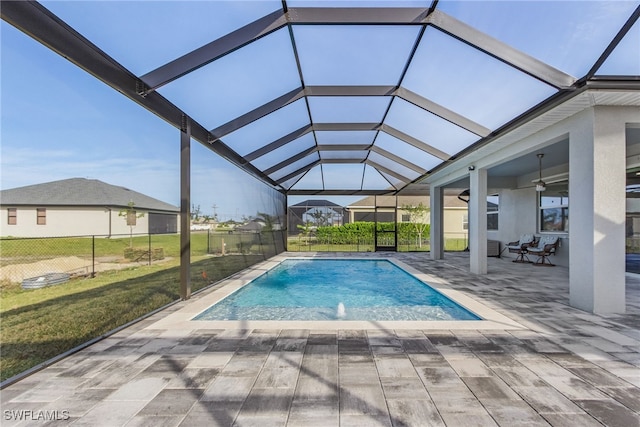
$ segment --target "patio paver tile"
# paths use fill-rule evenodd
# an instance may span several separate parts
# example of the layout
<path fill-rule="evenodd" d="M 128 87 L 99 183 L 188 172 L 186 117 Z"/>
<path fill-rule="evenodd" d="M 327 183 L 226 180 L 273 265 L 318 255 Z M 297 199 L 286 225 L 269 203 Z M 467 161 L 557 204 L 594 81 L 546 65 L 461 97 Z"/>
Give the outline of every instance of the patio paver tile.
<path fill-rule="evenodd" d="M 463 377 L 461 378 L 477 398 L 482 401 L 487 400 L 492 400 L 496 399 L 503 400 L 514 400 L 519 401 L 520 399 L 519 395 L 512 390 L 504 381 L 496 377 Z"/>
<path fill-rule="evenodd" d="M 180 425 L 188 427 L 193 426 L 206 426 L 210 425 L 221 426 L 232 426 L 239 412 L 243 402 L 222 402 L 218 401 L 214 402 L 209 402 L 197 401 L 194 405 L 183 419 Z"/>
<path fill-rule="evenodd" d="M 76 420 L 73 424 L 75 426 L 83 426 L 92 427 L 103 426 L 108 427 L 116 425 L 124 425 L 149 402 L 143 400 L 117 401 L 105 401 L 99 403 L 82 417 Z"/>
<path fill-rule="evenodd" d="M 353 386 L 343 386 L 340 390 L 340 415 L 366 415 L 383 416 L 388 414 L 385 398 L 380 385 L 364 385 L 361 384 Z"/>
<path fill-rule="evenodd" d="M 135 415 L 128 423 L 127 421 L 126 427 L 174 427 L 180 425 L 180 424 L 184 418 L 183 416 L 143 416 Z"/>
<path fill-rule="evenodd" d="M 429 426 L 445 426 L 445 425 L 436 407 L 430 399 L 426 400 L 404 399 L 391 399 L 387 396 L 387 402 L 392 423 L 394 427 L 407 426 L 407 427 L 424 425 Z"/>
<path fill-rule="evenodd" d="M 430 400 L 428 392 L 420 379 L 416 376 L 415 378 L 399 377 L 380 377 L 384 394 L 386 399 L 419 400 Z"/>
<path fill-rule="evenodd" d="M 499 425 L 524 427 L 525 426 L 540 426 L 538 427 L 548 426 L 548 422 L 524 401 L 516 402 L 511 400 L 507 401 L 500 399 L 485 399 L 483 402 L 484 407 Z"/>
<path fill-rule="evenodd" d="M 617 402 L 611 399 L 605 400 L 576 400 L 575 402 L 588 413 L 597 419 L 605 425 L 609 427 L 636 427 L 640 426 L 640 414 L 634 412 L 623 406 Z"/>
<path fill-rule="evenodd" d="M 391 421 L 388 416 L 382 415 L 359 415 L 345 414 L 341 413 L 339 427 L 392 427 Z"/>
<path fill-rule="evenodd" d="M 139 413 L 139 415 L 146 416 L 167 416 L 186 415 L 194 404 L 202 394 L 203 390 L 199 389 L 164 389 L 146 405 Z"/>
<path fill-rule="evenodd" d="M 571 413 L 545 413 L 541 414 L 550 425 L 554 427 L 602 427 L 602 424 L 597 421 L 590 415 L 586 413 L 577 414 Z"/>
<path fill-rule="evenodd" d="M 447 253 L 444 260 L 432 261 L 423 253 L 371 254 L 399 259 L 449 287 L 487 305 L 522 325 L 522 329 L 428 328 L 413 329 L 373 327 L 351 329 L 277 328 L 209 328 L 206 323 L 173 325 L 165 320 L 156 330 L 155 323 L 192 302 L 178 303 L 2 390 L 0 394 L 3 410 L 69 410 L 73 425 L 143 425 L 292 426 L 368 426 L 477 425 L 485 426 L 542 425 L 588 427 L 606 425 L 640 426 L 640 406 L 640 278 L 627 276 L 627 314 L 593 315 L 568 306 L 568 271 L 564 268 L 537 269 L 527 265 L 513 265 L 509 260 L 489 259 L 489 275 L 478 276 L 468 273 L 468 255 Z M 196 302 L 207 295 L 205 291 L 192 297 Z M 12 420 L 3 420 L 3 425 L 22 425 Z M 315 254 L 320 257 L 337 254 Z"/>

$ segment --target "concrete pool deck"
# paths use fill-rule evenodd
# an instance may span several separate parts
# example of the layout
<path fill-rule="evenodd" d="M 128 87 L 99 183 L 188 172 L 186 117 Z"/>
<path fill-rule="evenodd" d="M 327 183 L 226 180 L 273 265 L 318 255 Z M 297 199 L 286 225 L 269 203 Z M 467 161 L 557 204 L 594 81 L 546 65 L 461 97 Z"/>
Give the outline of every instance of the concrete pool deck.
<path fill-rule="evenodd" d="M 475 326 L 462 329 L 450 326 L 414 328 L 392 327 L 370 323 L 353 328 L 309 327 L 301 323 L 283 326 L 246 324 L 195 326 L 183 318 L 221 288 L 217 286 L 185 302 L 180 302 L 0 391 L 4 425 L 44 425 L 43 420 L 16 421 L 17 415 L 41 411 L 58 416 L 57 425 L 155 426 L 200 425 L 225 426 L 463 426 L 640 426 L 640 277 L 627 275 L 627 313 L 601 316 L 587 313 L 568 306 L 568 270 L 562 267 L 544 268 L 512 263 L 507 259 L 489 258 L 489 275 L 479 276 L 468 273 L 468 254 L 447 252 L 444 260 L 431 261 L 425 253 L 379 254 L 369 255 L 397 260 L 432 278 L 440 278 L 444 286 L 509 320 L 509 324 L 483 329 Z M 304 254 L 321 257 L 361 257 L 367 254 Z M 231 279 L 243 279 L 244 272 Z"/>

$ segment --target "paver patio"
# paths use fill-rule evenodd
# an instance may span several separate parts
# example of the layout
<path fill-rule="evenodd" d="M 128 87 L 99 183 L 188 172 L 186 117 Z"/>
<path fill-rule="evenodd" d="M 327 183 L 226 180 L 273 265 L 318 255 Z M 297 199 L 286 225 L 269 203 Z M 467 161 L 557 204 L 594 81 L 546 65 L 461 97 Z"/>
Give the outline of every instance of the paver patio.
<path fill-rule="evenodd" d="M 468 254 L 447 252 L 444 260 L 431 261 L 425 253 L 409 254 L 372 254 L 376 256 L 394 257 L 428 274 L 444 278 L 448 286 L 473 298 L 523 326 L 518 328 L 470 329 L 386 329 L 375 323 L 363 329 L 314 329 L 202 328 L 198 326 L 157 328 L 158 322 L 205 297 L 209 290 L 166 309 L 2 390 L 3 425 L 44 425 L 43 420 L 15 421 L 16 416 L 58 415 L 59 420 L 47 423 L 61 425 L 190 426 L 194 425 L 239 426 L 563 426 L 640 426 L 640 277 L 627 276 L 627 314 L 599 316 L 584 312 L 568 306 L 568 269 L 560 267 L 544 268 L 512 263 L 507 259 L 489 258 L 489 275 L 477 276 L 467 272 Z"/>

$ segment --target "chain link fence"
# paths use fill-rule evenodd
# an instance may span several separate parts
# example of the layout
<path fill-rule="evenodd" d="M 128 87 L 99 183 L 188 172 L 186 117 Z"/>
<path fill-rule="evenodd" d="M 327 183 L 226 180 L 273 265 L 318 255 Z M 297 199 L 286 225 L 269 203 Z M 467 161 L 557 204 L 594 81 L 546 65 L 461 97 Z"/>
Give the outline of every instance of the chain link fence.
<path fill-rule="evenodd" d="M 50 276 L 60 280 L 59 274 L 65 274 L 68 278 L 79 277 L 93 277 L 100 272 L 171 261 L 180 257 L 180 234 L 151 234 L 103 235 L 29 238 L 0 238 L 0 284 L 21 283 L 26 287 L 32 288 L 37 287 L 39 280 L 42 286 L 48 285 L 47 281 Z M 284 251 L 284 232 L 278 231 L 255 233 L 223 232 L 219 233 L 208 231 L 191 233 L 191 257 L 231 255 L 237 254 L 258 255 L 265 259 Z"/>
<path fill-rule="evenodd" d="M 285 231 L 265 231 L 253 233 L 247 232 L 230 232 L 216 233 L 209 231 L 207 233 L 207 253 L 219 255 L 238 254 L 248 254 L 261 255 L 266 259 L 284 251 L 285 249 Z"/>

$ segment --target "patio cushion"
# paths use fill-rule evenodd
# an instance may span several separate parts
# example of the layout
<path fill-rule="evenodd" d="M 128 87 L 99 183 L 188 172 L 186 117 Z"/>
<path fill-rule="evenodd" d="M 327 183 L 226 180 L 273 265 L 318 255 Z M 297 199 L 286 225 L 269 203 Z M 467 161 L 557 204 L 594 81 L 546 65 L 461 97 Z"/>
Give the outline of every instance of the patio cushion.
<path fill-rule="evenodd" d="M 545 251 L 545 246 L 548 245 L 554 245 L 556 244 L 558 240 L 558 236 L 542 236 L 535 247 L 530 247 L 526 250 L 531 253 L 540 253 Z"/>
<path fill-rule="evenodd" d="M 523 248 L 524 250 L 523 245 L 527 246 L 533 242 L 534 242 L 535 238 L 536 237 L 532 234 L 525 234 L 521 235 L 519 240 L 515 242 L 510 242 L 505 246 L 508 248 L 509 252 L 519 251 Z"/>

